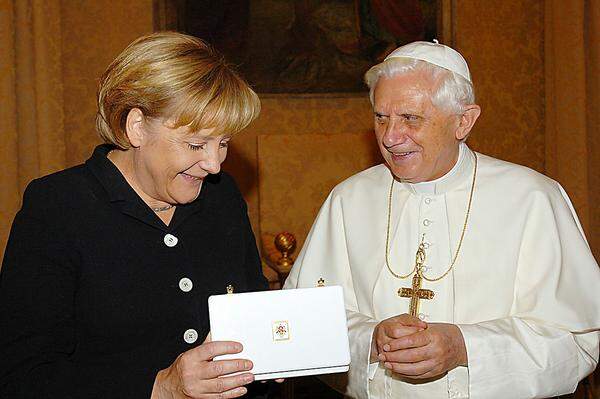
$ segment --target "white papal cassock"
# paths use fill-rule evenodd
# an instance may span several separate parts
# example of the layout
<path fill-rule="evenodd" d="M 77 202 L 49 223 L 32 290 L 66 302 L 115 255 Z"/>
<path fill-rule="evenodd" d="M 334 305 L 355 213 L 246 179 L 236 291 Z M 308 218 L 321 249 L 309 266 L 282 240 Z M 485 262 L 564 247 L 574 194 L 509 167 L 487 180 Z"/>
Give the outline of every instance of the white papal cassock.
<path fill-rule="evenodd" d="M 478 170 L 471 212 L 459 257 L 451 273 L 438 282 L 423 281 L 423 287 L 435 291 L 434 299 L 420 301 L 420 318 L 428 322 L 455 323 L 462 330 L 467 350 L 469 367 L 458 367 L 435 381 L 418 384 L 403 382 L 378 364 L 368 365 L 371 336 L 376 323 L 389 317 L 408 312 L 409 298 L 398 297 L 398 288 L 411 286 L 411 279 L 400 280 L 392 276 L 384 264 L 389 190 L 392 176 L 386 165 L 375 166 L 349 178 L 334 188 L 322 207 L 284 288 L 314 287 L 321 277 L 330 285 L 343 285 L 347 312 L 352 361 L 348 374 L 335 376 L 338 386 L 343 383 L 347 395 L 359 398 L 518 398 L 547 397 L 574 391 L 578 381 L 591 372 L 597 364 L 600 322 L 600 270 L 592 255 L 570 201 L 558 183 L 528 168 L 478 154 Z M 416 250 L 423 234 L 427 255 L 425 276 L 437 277 L 447 270 L 458 244 L 464 221 L 471 185 L 475 154 L 461 143 L 458 162 L 449 173 L 435 181 L 415 184 L 399 183 L 394 184 L 391 221 L 390 267 L 398 274 L 406 274 L 413 268 Z"/>

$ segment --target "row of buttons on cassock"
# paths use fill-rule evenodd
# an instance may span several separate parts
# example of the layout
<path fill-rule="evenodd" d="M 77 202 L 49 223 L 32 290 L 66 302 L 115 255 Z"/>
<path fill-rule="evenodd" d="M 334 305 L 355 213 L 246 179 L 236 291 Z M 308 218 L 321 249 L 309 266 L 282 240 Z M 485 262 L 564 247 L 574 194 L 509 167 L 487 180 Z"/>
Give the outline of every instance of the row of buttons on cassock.
<path fill-rule="evenodd" d="M 423 225 L 427 227 L 433 222 L 429 219 L 424 219 L 423 221 Z M 428 205 L 435 200 L 431 199 L 433 198 L 427 197 L 424 199 L 424 203 Z"/>
<path fill-rule="evenodd" d="M 451 398 L 462 397 L 462 394 L 458 391 L 450 389 L 449 391 L 449 395 Z M 423 226 L 428 227 L 433 224 L 433 220 L 426 218 L 422 222 Z M 429 315 L 424 313 L 419 313 L 418 316 L 419 319 L 425 321 L 429 319 Z M 424 199 L 424 203 L 428 205 L 435 200 L 431 198 L 427 197 Z M 426 250 L 433 244 L 429 242 L 423 242 L 424 246 Z M 426 266 L 423 269 L 424 273 L 431 268 Z"/>
<path fill-rule="evenodd" d="M 198 338 L 198 332 L 194 329 L 189 329 L 184 332 L 183 336 L 185 343 L 192 344 L 196 342 Z M 179 282 L 179 288 L 184 292 L 189 292 L 193 289 L 193 284 L 192 280 L 186 277 L 182 277 Z M 176 246 L 178 243 L 178 238 L 171 234 L 166 234 L 163 239 L 166 246 L 171 248 Z"/>
<path fill-rule="evenodd" d="M 429 227 L 433 222 L 432 220 L 425 218 L 422 222 L 425 227 Z M 423 200 L 426 204 L 430 204 L 433 200 L 431 198 L 427 197 Z M 427 242 L 423 242 L 423 244 L 426 251 L 431 245 L 431 243 Z M 431 269 L 427 266 L 423 266 L 423 272 L 426 272 Z"/>
<path fill-rule="evenodd" d="M 448 391 L 451 398 L 462 397 L 462 394 L 458 391 L 452 389 Z M 428 227 L 433 224 L 433 220 L 426 218 L 422 222 L 423 226 Z M 418 316 L 419 319 L 425 321 L 429 319 L 429 315 L 424 313 L 419 313 Z M 427 197 L 424 199 L 424 203 L 428 205 L 435 200 L 431 198 Z M 426 251 L 432 244 L 430 242 L 423 242 Z M 424 265 L 423 269 L 424 273 L 431 269 Z"/>
<path fill-rule="evenodd" d="M 425 227 L 429 227 L 433 222 L 432 220 L 425 218 L 422 222 Z M 424 321 L 428 319 L 429 315 L 423 313 L 419 313 L 418 316 L 419 319 Z M 429 197 L 424 198 L 424 203 L 428 205 L 433 201 L 433 199 Z M 426 250 L 432 245 L 428 242 L 424 242 L 423 244 Z M 423 272 L 426 272 L 431 269 L 427 265 L 422 268 Z"/>

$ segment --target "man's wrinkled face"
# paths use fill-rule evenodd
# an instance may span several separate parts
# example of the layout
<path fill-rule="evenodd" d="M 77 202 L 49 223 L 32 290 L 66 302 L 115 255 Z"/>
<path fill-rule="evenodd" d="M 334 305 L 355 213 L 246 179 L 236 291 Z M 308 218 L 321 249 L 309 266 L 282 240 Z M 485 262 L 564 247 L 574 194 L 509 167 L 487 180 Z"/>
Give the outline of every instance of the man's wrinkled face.
<path fill-rule="evenodd" d="M 459 116 L 434 106 L 431 97 L 439 83 L 425 71 L 415 71 L 390 77 L 380 76 L 374 91 L 374 125 L 377 141 L 381 152 L 388 166 L 394 175 L 403 181 L 414 183 L 429 181 L 439 178 L 451 170 L 457 160 L 460 141 L 456 136 L 456 131 L 459 124 Z"/>

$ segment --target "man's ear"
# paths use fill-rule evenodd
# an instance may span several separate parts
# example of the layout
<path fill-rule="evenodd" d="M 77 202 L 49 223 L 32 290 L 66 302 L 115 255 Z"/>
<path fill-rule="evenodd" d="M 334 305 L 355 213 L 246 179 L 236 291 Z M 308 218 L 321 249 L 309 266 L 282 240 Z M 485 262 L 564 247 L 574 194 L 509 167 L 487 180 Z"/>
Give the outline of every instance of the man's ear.
<path fill-rule="evenodd" d="M 141 110 L 137 108 L 132 108 L 129 112 L 127 116 L 126 123 L 126 134 L 132 147 L 136 148 L 140 147 L 143 141 L 145 134 L 143 128 L 144 116 Z"/>
<path fill-rule="evenodd" d="M 460 116 L 459 124 L 456 130 L 455 135 L 457 140 L 461 141 L 467 138 L 471 130 L 481 113 L 481 108 L 475 104 L 470 105 L 466 106 L 463 112 Z"/>

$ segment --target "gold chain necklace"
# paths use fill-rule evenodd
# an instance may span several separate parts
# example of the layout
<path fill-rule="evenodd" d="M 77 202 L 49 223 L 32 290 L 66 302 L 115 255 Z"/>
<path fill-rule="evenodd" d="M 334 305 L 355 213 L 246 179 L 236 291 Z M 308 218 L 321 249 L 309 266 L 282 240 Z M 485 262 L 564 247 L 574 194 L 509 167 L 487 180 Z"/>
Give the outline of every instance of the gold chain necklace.
<path fill-rule="evenodd" d="M 451 271 L 455 264 L 459 254 L 463 241 L 467 226 L 471 208 L 477 172 L 478 160 L 476 153 L 471 150 L 475 161 L 471 187 L 465 219 L 457 248 L 451 263 L 447 270 L 440 276 L 436 278 L 429 278 L 424 276 L 421 271 L 421 275 L 426 281 L 434 282 L 442 279 Z M 417 269 L 418 262 L 415 262 L 414 268 L 407 275 L 401 275 L 394 272 L 389 264 L 389 247 L 390 231 L 392 207 L 393 189 L 395 179 L 392 175 L 392 182 L 390 187 L 388 203 L 387 231 L 386 234 L 386 243 L 385 262 L 388 269 L 393 276 L 399 279 L 405 279 L 411 276 Z M 421 243 L 417 252 L 417 258 L 419 255 L 419 250 L 422 250 L 423 243 Z"/>

